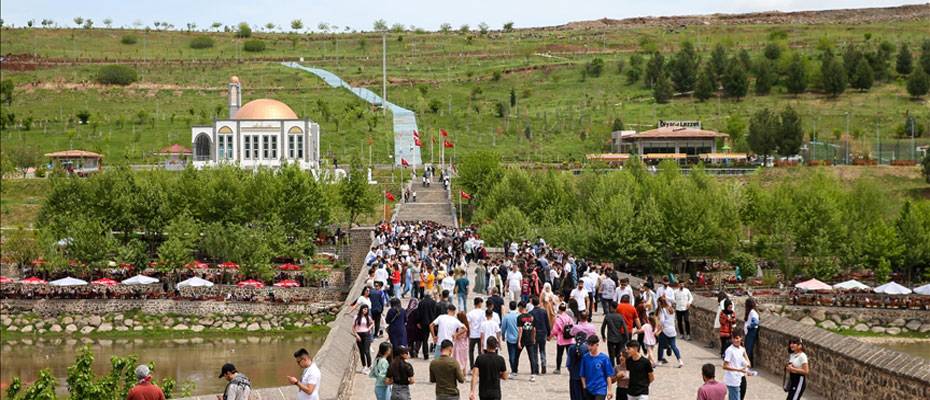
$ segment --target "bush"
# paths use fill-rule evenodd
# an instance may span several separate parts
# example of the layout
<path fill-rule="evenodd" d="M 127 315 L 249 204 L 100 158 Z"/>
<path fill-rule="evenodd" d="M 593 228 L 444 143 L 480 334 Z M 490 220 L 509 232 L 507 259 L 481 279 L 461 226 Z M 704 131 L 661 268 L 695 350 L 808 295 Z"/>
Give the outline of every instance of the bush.
<path fill-rule="evenodd" d="M 744 280 L 747 280 L 755 276 L 757 270 L 756 257 L 749 253 L 743 252 L 734 252 L 728 261 L 733 267 L 740 267 L 741 274 Z"/>
<path fill-rule="evenodd" d="M 214 47 L 214 41 L 212 38 L 205 36 L 198 36 L 191 40 L 189 46 L 193 49 L 203 49 L 210 48 Z"/>
<path fill-rule="evenodd" d="M 252 32 L 252 30 L 249 25 L 245 22 L 241 22 L 238 26 L 236 33 L 236 37 L 241 38 L 247 38 L 251 36 Z"/>
<path fill-rule="evenodd" d="M 124 35 L 121 39 L 121 43 L 127 45 L 132 45 L 137 43 L 138 42 L 138 38 L 136 36 L 132 35 Z"/>
<path fill-rule="evenodd" d="M 136 71 L 128 66 L 122 65 L 108 65 L 100 68 L 97 75 L 97 81 L 102 84 L 124 85 L 128 85 L 136 81 L 138 78 Z"/>
<path fill-rule="evenodd" d="M 253 39 L 254 40 L 249 40 L 244 43 L 243 50 L 250 52 L 259 52 L 264 51 L 266 47 L 265 42 L 261 40 Z"/>

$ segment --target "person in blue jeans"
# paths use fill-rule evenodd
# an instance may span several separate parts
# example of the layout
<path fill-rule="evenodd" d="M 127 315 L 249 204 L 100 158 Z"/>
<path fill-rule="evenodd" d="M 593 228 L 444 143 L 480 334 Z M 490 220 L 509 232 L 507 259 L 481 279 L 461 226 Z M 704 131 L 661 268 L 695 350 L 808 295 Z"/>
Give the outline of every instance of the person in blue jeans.
<path fill-rule="evenodd" d="M 580 374 L 582 386 L 584 390 L 585 398 L 592 400 L 602 400 L 606 399 L 607 395 L 612 392 L 611 387 L 611 381 L 615 374 L 613 363 L 608 355 L 599 352 L 599 338 L 595 335 L 591 335 L 586 341 L 589 352 L 584 355 L 581 362 Z"/>
<path fill-rule="evenodd" d="M 469 287 L 469 281 L 467 276 L 464 271 L 460 270 L 456 270 L 457 279 L 455 281 L 454 291 L 457 297 L 459 309 L 463 312 L 467 312 L 467 298 Z"/>
<path fill-rule="evenodd" d="M 754 363 L 754 350 L 758 337 L 758 332 L 760 320 L 758 312 L 756 310 L 756 301 L 751 297 L 745 301 L 745 315 L 744 319 L 745 323 L 745 347 L 750 363 Z"/>
<path fill-rule="evenodd" d="M 566 368 L 568 369 L 570 377 L 569 383 L 570 395 L 570 400 L 584 400 L 584 392 L 582 388 L 581 377 L 581 365 L 583 357 L 587 352 L 585 342 L 588 336 L 583 332 L 579 332 L 575 337 L 575 343 L 568 346 L 566 353 Z"/>
<path fill-rule="evenodd" d="M 517 318 L 519 314 L 517 311 L 517 304 L 514 300 L 509 303 L 509 313 L 503 317 L 501 330 L 502 330 L 504 338 L 507 343 L 508 359 L 511 369 L 512 376 L 516 376 L 518 371 L 519 362 L 518 355 L 518 335 Z"/>

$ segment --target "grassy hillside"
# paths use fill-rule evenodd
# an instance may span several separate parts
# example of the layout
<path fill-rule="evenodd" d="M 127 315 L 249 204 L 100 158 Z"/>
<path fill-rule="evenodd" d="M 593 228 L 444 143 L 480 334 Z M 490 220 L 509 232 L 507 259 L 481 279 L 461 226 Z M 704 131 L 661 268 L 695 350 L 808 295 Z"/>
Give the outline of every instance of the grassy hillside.
<path fill-rule="evenodd" d="M 629 129 L 646 129 L 660 119 L 700 119 L 710 129 L 725 130 L 731 117 L 747 121 L 754 110 L 792 105 L 801 112 L 806 130 L 817 131 L 819 140 L 836 140 L 834 132 L 845 132 L 848 112 L 851 135 L 841 137 L 853 143 L 855 154 L 875 153 L 880 139 L 885 158 L 907 111 L 918 116 L 924 125 L 930 125 L 930 109 L 926 101 L 909 100 L 900 78 L 878 83 L 868 92 L 848 91 L 835 100 L 815 91 L 794 97 L 778 85 L 770 96 L 750 96 L 742 100 L 716 99 L 701 103 L 686 96 L 675 97 L 669 104 L 656 104 L 642 81 L 629 85 L 618 69 L 620 59 L 628 65 L 631 54 L 659 50 L 669 58 L 683 40 L 692 40 L 705 61 L 716 43 L 726 44 L 732 53 L 747 48 L 755 60 L 770 41 L 783 47 L 783 60 L 793 51 L 806 57 L 811 74 L 818 72 L 820 48 L 831 45 L 839 52 L 850 43 L 872 50 L 881 42 L 908 42 L 917 60 L 920 41 L 930 37 L 928 20 L 845 25 L 694 25 L 672 29 L 654 26 L 589 29 L 536 29 L 502 33 L 388 33 L 388 99 L 416 111 L 422 132 L 428 137 L 442 127 L 452 132 L 456 153 L 493 145 L 508 159 L 554 161 L 583 158 L 584 153 L 604 151 L 613 119 L 621 118 Z M 278 61 L 304 58 L 304 64 L 329 69 L 350 82 L 380 92 L 380 34 L 343 34 L 255 33 L 269 47 L 261 54 L 238 50 L 243 43 L 231 33 L 149 32 L 112 29 L 4 29 L 0 39 L 0 53 L 16 56 L 3 62 L 2 78 L 16 83 L 12 105 L 3 107 L 2 114 L 14 113 L 16 123 L 0 132 L 4 153 L 20 145 L 46 152 L 70 147 L 101 151 L 111 160 L 143 161 L 158 148 L 171 143 L 188 143 L 190 124 L 207 123 L 216 115 L 224 116 L 224 85 L 230 75 L 239 75 L 244 85 L 244 100 L 270 96 L 290 104 L 299 115 L 308 117 L 322 124 L 324 154 L 344 160 L 368 155 L 368 137 L 373 139 L 374 162 L 387 163 L 392 144 L 391 122 L 344 90 L 332 89 L 310 75 L 278 65 Z M 126 87 L 101 86 L 93 82 L 99 65 L 112 62 L 129 63 L 140 73 L 140 81 Z M 582 78 L 583 66 L 597 56 L 606 62 L 602 76 Z M 187 45 L 194 36 L 212 36 L 215 47 L 196 51 Z M 897 158 L 910 155 L 910 139 L 899 144 Z M 88 125 L 78 125 L 76 114 L 86 109 L 91 115 Z M 120 44 L 126 34 L 139 38 L 134 45 Z M 497 117 L 498 102 L 506 104 L 507 117 Z M 509 108 L 511 89 L 518 105 Z M 33 119 L 29 131 L 23 125 L 26 118 Z"/>

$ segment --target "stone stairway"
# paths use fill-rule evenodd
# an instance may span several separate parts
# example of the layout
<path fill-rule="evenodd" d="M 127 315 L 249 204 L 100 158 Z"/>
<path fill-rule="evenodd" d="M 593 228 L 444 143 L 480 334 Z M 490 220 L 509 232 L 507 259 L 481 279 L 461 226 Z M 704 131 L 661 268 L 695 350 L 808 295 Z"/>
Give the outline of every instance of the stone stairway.
<path fill-rule="evenodd" d="M 449 198 L 447 193 L 440 184 L 435 183 L 428 188 L 420 186 L 420 183 L 412 183 L 411 190 L 417 193 L 417 202 L 402 203 L 398 204 L 394 220 L 401 221 L 428 220 L 449 226 L 456 226 L 455 210 L 452 203 Z"/>

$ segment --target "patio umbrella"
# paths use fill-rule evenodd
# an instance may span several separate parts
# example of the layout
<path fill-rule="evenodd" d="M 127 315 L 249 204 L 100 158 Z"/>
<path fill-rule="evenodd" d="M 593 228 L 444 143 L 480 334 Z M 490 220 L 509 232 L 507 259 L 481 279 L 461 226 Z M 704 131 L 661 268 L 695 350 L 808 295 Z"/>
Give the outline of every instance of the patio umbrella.
<path fill-rule="evenodd" d="M 48 282 L 44 280 L 37 277 L 30 277 L 20 281 L 20 283 L 25 284 L 35 285 L 38 284 L 47 284 Z"/>
<path fill-rule="evenodd" d="M 239 269 L 239 265 L 235 263 L 230 261 L 226 261 L 221 264 L 219 264 L 219 267 L 225 269 Z"/>
<path fill-rule="evenodd" d="M 823 290 L 830 291 L 833 289 L 831 286 L 816 279 L 813 279 L 796 284 L 795 287 L 803 290 L 810 291 Z"/>
<path fill-rule="evenodd" d="M 930 284 L 927 284 L 913 289 L 913 292 L 918 294 L 925 295 L 930 295 Z"/>
<path fill-rule="evenodd" d="M 54 286 L 81 286 L 86 285 L 89 283 L 83 280 L 71 277 L 67 277 L 60 279 L 49 282 L 49 285 Z"/>
<path fill-rule="evenodd" d="M 243 287 L 262 288 L 266 286 L 263 282 L 252 279 L 247 280 L 243 281 L 237 283 L 237 286 L 241 288 Z"/>
<path fill-rule="evenodd" d="M 864 290 L 868 290 L 872 288 L 870 287 L 858 281 L 858 280 L 853 279 L 833 285 L 834 290 L 835 289 L 848 290 L 855 289 Z"/>
<path fill-rule="evenodd" d="M 0 283 L 14 283 L 15 281 L 14 279 L 4 276 L 0 276 Z"/>
<path fill-rule="evenodd" d="M 192 277 L 177 284 L 177 288 L 192 287 L 211 287 L 215 285 L 212 282 L 198 277 Z"/>
<path fill-rule="evenodd" d="M 193 269 L 206 269 L 209 267 L 208 264 L 202 262 L 198 260 L 194 260 L 186 265 L 186 268 Z"/>
<path fill-rule="evenodd" d="M 286 263 L 279 266 L 279 270 L 286 271 L 298 271 L 302 268 L 300 266 L 290 263 Z"/>
<path fill-rule="evenodd" d="M 893 281 L 877 287 L 873 290 L 877 293 L 888 294 L 892 295 L 903 294 L 910 294 L 911 290 Z"/>
<path fill-rule="evenodd" d="M 127 285 L 142 285 L 151 284 L 159 282 L 158 278 L 154 278 L 139 274 L 135 276 L 122 281 L 121 283 Z"/>
<path fill-rule="evenodd" d="M 296 287 L 300 287 L 300 284 L 294 280 L 290 279 L 286 279 L 278 282 L 272 286 L 285 288 Z"/>
<path fill-rule="evenodd" d="M 103 278 L 101 279 L 95 280 L 90 283 L 94 285 L 111 286 L 115 286 L 119 284 L 119 282 L 115 280 L 108 278 Z"/>

